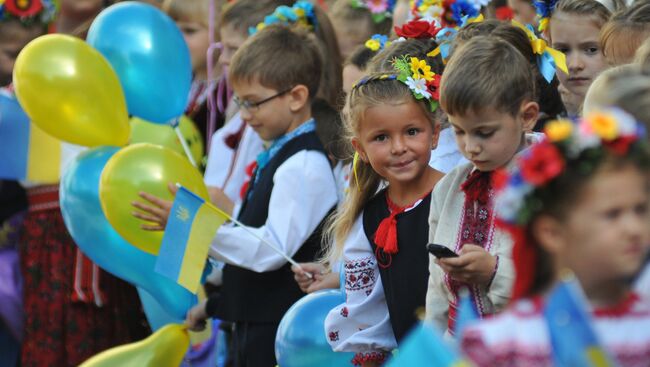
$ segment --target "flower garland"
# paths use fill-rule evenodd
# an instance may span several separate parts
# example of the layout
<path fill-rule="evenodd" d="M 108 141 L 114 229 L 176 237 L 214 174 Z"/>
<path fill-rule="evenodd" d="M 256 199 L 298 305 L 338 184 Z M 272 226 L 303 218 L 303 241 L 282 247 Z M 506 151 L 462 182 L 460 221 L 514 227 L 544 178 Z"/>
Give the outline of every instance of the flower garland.
<path fill-rule="evenodd" d="M 644 144 L 645 132 L 643 125 L 638 124 L 633 117 L 618 109 L 609 109 L 604 111 L 591 114 L 581 119 L 577 124 L 569 120 L 559 120 L 548 123 L 545 128 L 546 139 L 530 148 L 526 153 L 517 160 L 514 169 L 509 172 L 503 169 L 495 172 L 493 185 L 497 193 L 495 210 L 498 218 L 509 225 L 522 226 L 528 223 L 543 207 L 544 203 L 540 198 L 550 183 L 564 173 L 570 163 L 579 162 L 587 174 L 595 167 L 606 152 L 621 156 L 630 153 L 631 147 L 638 143 Z"/>
<path fill-rule="evenodd" d="M 277 7 L 273 13 L 265 17 L 263 22 L 258 23 L 257 27 L 249 27 L 249 34 L 252 35 L 266 27 L 273 24 L 282 24 L 287 25 L 298 24 L 306 27 L 312 31 L 317 26 L 317 22 L 313 5 L 307 1 L 302 0 L 296 2 L 292 7 L 284 6 L 284 5 Z"/>
<path fill-rule="evenodd" d="M 351 6 L 354 8 L 364 8 L 369 10 L 372 16 L 372 20 L 376 23 L 380 23 L 389 18 L 391 18 L 396 4 L 396 0 L 351 0 Z"/>
<path fill-rule="evenodd" d="M 369 39 L 365 42 L 365 47 L 369 49 L 374 52 L 376 52 L 382 50 L 386 47 L 390 46 L 391 43 L 386 35 L 376 34 Z"/>
<path fill-rule="evenodd" d="M 53 0 L 0 0 L 0 21 L 3 19 L 13 18 L 18 19 L 24 24 L 31 24 L 35 22 L 40 22 L 46 25 L 53 21 L 57 10 L 57 3 Z"/>
<path fill-rule="evenodd" d="M 441 76 L 433 72 L 425 60 L 421 60 L 415 57 L 408 57 L 407 55 L 397 58 L 393 61 L 395 70 L 398 72 L 397 79 L 407 85 L 411 90 L 416 100 L 426 99 L 429 101 L 430 109 L 433 113 L 438 108 L 439 94 L 439 88 Z"/>

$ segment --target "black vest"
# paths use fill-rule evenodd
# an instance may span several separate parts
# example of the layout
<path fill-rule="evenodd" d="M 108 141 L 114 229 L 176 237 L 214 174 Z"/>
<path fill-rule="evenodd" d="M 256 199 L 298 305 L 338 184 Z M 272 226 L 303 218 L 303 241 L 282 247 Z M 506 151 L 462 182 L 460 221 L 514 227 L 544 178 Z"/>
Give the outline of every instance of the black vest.
<path fill-rule="evenodd" d="M 224 267 L 223 274 L 222 300 L 217 308 L 216 316 L 224 320 L 244 322 L 279 322 L 288 308 L 305 294 L 301 291 L 294 279 L 294 275 L 291 269 L 291 265 L 287 263 L 279 269 L 260 273 L 229 264 Z M 279 166 L 296 153 L 305 150 L 316 150 L 325 154 L 324 148 L 315 133 L 311 132 L 299 136 L 286 143 L 270 161 L 261 174 L 257 182 L 248 188 L 253 193 L 243 201 L 237 220 L 250 227 L 258 228 L 265 225 L 268 215 L 270 197 L 274 186 L 273 177 Z M 320 224 L 292 258 L 298 262 L 313 262 L 321 249 L 321 232 L 325 217 Z"/>
<path fill-rule="evenodd" d="M 426 246 L 428 241 L 428 220 L 431 197 L 429 193 L 415 209 L 396 215 L 397 225 L 398 254 L 392 255 L 392 262 L 388 268 L 379 267 L 380 275 L 387 304 L 392 328 L 398 344 L 409 330 L 417 324 L 418 320 L 415 312 L 424 307 L 427 289 L 429 274 L 428 270 L 429 258 Z M 364 231 L 371 245 L 373 252 L 377 249 L 374 239 L 375 233 L 381 221 L 389 216 L 389 211 L 385 196 L 387 191 L 382 190 L 372 199 L 364 209 L 363 216 Z"/>

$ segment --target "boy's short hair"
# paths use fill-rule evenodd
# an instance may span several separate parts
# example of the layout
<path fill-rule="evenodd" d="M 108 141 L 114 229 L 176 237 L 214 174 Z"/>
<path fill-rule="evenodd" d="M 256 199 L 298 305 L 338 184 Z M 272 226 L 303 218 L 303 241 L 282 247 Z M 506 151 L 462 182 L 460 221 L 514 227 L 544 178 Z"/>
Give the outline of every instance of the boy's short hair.
<path fill-rule="evenodd" d="M 442 77 L 440 89 L 440 104 L 448 115 L 465 115 L 469 113 L 479 113 L 487 109 L 493 109 L 516 117 L 523 102 L 535 100 L 535 81 L 532 67 L 526 58 L 513 46 L 503 40 L 482 36 L 476 36 L 455 51 L 446 67 Z"/>
<path fill-rule="evenodd" d="M 263 21 L 266 16 L 272 14 L 277 7 L 282 5 L 291 6 L 295 2 L 292 0 L 237 0 L 226 5 L 221 13 L 220 26 L 231 25 L 235 30 L 245 32 L 247 35 L 249 28 L 257 26 L 257 24 Z"/>
<path fill-rule="evenodd" d="M 248 39 L 234 55 L 229 69 L 229 80 L 234 84 L 241 81 L 248 82 L 256 81 L 268 88 L 283 91 L 298 85 L 305 85 L 309 90 L 309 94 L 312 99 L 318 91 L 323 68 L 322 57 L 313 35 L 304 29 L 294 29 L 281 25 L 272 25 L 266 27 Z"/>

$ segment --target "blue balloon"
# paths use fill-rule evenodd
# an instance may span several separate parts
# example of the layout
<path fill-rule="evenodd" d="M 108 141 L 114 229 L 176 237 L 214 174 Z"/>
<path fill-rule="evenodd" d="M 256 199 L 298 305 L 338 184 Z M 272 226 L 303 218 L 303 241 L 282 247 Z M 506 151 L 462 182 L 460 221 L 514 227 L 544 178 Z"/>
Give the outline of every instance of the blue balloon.
<path fill-rule="evenodd" d="M 279 367 L 343 366 L 350 366 L 355 353 L 339 353 L 333 352 L 325 336 L 324 325 L 325 318 L 331 309 L 345 302 L 345 294 L 338 290 L 325 290 L 309 294 L 299 300 L 286 312 L 281 321 L 276 335 L 275 352 Z"/>
<path fill-rule="evenodd" d="M 60 183 L 60 199 L 61 209 L 66 227 L 81 251 L 102 268 L 114 275 L 144 289 L 155 298 L 165 311 L 175 318 L 184 319 L 188 310 L 197 303 L 197 297 L 178 284 L 154 271 L 156 256 L 144 252 L 125 241 L 111 226 L 102 211 L 99 198 L 99 182 L 101 173 L 106 163 L 119 149 L 115 147 L 101 147 L 83 152 L 67 167 Z"/>
<path fill-rule="evenodd" d="M 166 123 L 182 115 L 186 106 L 191 85 L 192 70 L 189 50 L 181 32 L 172 19 L 155 7 L 144 3 L 128 1 L 109 6 L 95 18 L 88 32 L 87 42 L 105 56 L 117 73 L 125 93 L 129 113 L 146 120 L 157 123 Z"/>

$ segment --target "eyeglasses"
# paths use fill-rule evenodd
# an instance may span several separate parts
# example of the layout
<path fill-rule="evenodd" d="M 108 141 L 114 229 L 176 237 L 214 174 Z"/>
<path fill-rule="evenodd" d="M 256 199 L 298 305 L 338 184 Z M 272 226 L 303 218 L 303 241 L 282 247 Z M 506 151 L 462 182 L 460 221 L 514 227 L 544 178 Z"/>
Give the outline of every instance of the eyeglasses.
<path fill-rule="evenodd" d="M 287 93 L 293 89 L 293 86 L 276 94 L 257 102 L 253 102 L 248 100 L 242 100 L 237 96 L 233 96 L 233 100 L 237 106 L 241 109 L 251 112 L 256 112 L 262 104 L 263 104 L 283 95 Z"/>

